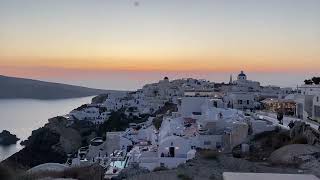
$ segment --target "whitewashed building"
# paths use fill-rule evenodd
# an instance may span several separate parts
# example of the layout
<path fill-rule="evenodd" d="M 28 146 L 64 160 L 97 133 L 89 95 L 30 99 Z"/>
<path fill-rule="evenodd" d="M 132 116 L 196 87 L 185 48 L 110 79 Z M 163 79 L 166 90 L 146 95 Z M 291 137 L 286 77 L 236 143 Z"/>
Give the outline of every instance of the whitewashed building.
<path fill-rule="evenodd" d="M 312 119 L 320 122 L 320 85 L 303 85 L 299 87 L 298 86 L 299 94 L 295 96 L 295 100 L 297 104 L 297 108 L 296 113 L 298 117 L 298 118 L 305 119 L 311 118 Z"/>

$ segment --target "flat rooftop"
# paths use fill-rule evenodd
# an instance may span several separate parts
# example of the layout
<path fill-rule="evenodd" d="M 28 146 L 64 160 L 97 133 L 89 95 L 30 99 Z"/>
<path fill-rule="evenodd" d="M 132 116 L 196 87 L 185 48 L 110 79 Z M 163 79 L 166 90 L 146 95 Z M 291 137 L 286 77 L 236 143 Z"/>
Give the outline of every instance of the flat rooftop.
<path fill-rule="evenodd" d="M 282 174 L 264 173 L 238 173 L 228 172 L 224 172 L 223 175 L 223 179 L 226 180 L 318 180 L 320 179 L 313 175 L 301 174 Z"/>

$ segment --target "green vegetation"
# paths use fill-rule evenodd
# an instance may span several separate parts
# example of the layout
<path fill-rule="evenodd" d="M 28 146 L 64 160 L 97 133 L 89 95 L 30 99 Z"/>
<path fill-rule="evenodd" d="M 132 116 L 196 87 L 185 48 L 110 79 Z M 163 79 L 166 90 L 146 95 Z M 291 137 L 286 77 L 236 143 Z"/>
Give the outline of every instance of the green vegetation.
<path fill-rule="evenodd" d="M 320 77 L 311 77 L 313 78 L 304 80 L 304 82 L 306 85 L 310 85 L 314 84 L 319 85 L 320 83 Z"/>
<path fill-rule="evenodd" d="M 144 122 L 148 119 L 149 115 L 145 115 L 141 117 L 133 116 L 126 116 L 124 112 L 125 112 L 125 109 L 121 109 L 118 111 L 113 111 L 110 116 L 109 119 L 99 126 L 97 132 L 98 136 L 102 136 L 104 137 L 106 132 L 115 131 L 123 131 L 127 128 L 129 127 L 129 123 L 140 123 Z"/>
<path fill-rule="evenodd" d="M 160 117 L 156 117 L 152 120 L 154 121 L 152 122 L 155 127 L 155 128 L 159 130 L 161 126 L 163 120 L 163 116 L 158 116 Z"/>
<path fill-rule="evenodd" d="M 159 129 L 160 128 L 162 123 L 163 117 L 164 114 L 178 111 L 177 106 L 178 105 L 168 102 L 166 102 L 165 105 L 158 110 L 154 113 L 155 118 L 153 120 L 153 125 L 157 128 L 155 129 Z"/>
<path fill-rule="evenodd" d="M 178 111 L 177 105 L 170 102 L 166 102 L 163 107 L 162 107 L 154 113 L 154 116 L 161 114 L 166 114 L 168 112 L 174 112 Z"/>

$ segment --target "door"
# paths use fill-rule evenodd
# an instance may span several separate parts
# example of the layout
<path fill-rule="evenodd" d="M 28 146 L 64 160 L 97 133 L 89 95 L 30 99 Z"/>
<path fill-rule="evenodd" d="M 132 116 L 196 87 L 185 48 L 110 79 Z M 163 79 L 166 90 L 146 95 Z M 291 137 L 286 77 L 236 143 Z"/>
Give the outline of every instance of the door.
<path fill-rule="evenodd" d="M 175 157 L 175 147 L 170 147 L 169 150 L 170 157 Z"/>

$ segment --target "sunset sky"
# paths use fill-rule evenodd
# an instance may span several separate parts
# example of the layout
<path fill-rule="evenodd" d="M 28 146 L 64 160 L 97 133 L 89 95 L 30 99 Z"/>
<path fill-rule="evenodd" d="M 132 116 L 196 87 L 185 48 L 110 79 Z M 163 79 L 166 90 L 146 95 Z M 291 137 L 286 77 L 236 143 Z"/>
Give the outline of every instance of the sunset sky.
<path fill-rule="evenodd" d="M 257 76 L 257 80 L 261 80 L 269 74 L 287 74 L 288 79 L 287 85 L 294 85 L 293 77 L 288 74 L 299 74 L 300 80 L 309 75 L 319 74 L 320 64 L 320 0 L 314 0 L 175 0 L 22 0 L 0 0 L 0 74 L 7 75 L 57 81 L 70 82 L 82 85 L 91 85 L 102 88 L 110 86 L 105 86 L 82 83 L 81 78 L 88 82 L 99 77 L 128 79 L 136 82 L 131 87 L 119 86 L 118 88 L 134 88 L 146 81 L 151 81 L 165 74 L 172 74 L 173 78 L 185 75 L 205 77 L 209 77 L 213 73 L 219 73 L 225 75 L 244 70 Z M 146 77 L 147 73 L 158 73 L 157 75 Z M 210 78 L 214 80 L 226 80 L 228 76 L 224 78 Z"/>

